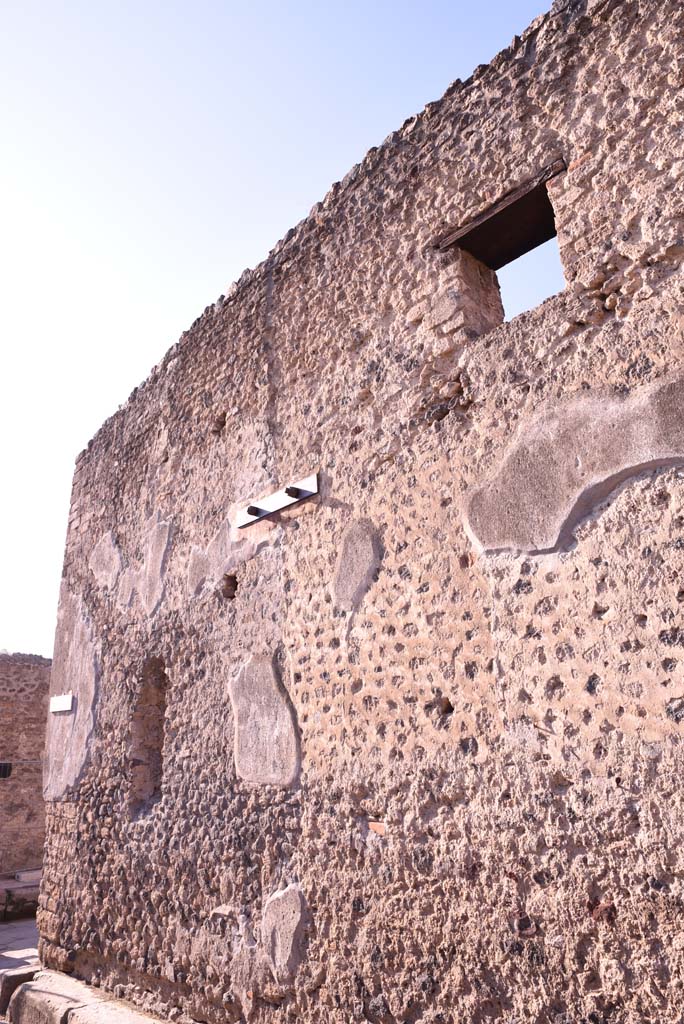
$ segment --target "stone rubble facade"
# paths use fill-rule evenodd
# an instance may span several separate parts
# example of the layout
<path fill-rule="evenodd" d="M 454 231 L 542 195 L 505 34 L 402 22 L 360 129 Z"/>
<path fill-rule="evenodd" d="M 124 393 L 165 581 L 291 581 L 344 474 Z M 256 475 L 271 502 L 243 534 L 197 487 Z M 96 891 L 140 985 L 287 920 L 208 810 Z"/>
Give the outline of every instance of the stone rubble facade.
<path fill-rule="evenodd" d="M 0 653 L 0 875 L 9 875 L 21 870 L 39 868 L 42 862 L 45 833 L 45 815 L 42 791 L 42 780 L 51 660 L 33 655 Z M 3 909 L 3 893 L 0 891 L 0 917 Z"/>
<path fill-rule="evenodd" d="M 205 311 L 78 458 L 75 472 L 51 690 L 76 694 L 73 713 L 50 717 L 46 782 L 48 837 L 39 919 L 41 962 L 170 1021 L 420 1024 L 681 1022 L 684 965 L 684 6 L 677 0 L 565 0 L 540 17 L 504 51 L 373 149 L 259 265 Z M 495 272 L 461 247 L 438 244 L 559 160 L 565 169 L 547 182 L 567 287 L 506 324 Z M 244 530 L 234 529 L 236 510 L 317 471 L 321 494 Z"/>

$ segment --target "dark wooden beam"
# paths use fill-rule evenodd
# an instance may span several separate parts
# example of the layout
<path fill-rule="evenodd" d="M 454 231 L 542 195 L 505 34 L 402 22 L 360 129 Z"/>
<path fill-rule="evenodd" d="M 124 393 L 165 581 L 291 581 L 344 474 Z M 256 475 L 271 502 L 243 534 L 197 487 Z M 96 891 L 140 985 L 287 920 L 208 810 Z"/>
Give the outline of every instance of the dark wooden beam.
<path fill-rule="evenodd" d="M 497 270 L 556 235 L 553 209 L 546 188 L 546 182 L 564 171 L 567 165 L 560 158 L 544 168 L 538 175 L 512 190 L 493 205 L 466 224 L 447 234 L 435 244 L 441 252 L 457 244 L 493 270 Z"/>

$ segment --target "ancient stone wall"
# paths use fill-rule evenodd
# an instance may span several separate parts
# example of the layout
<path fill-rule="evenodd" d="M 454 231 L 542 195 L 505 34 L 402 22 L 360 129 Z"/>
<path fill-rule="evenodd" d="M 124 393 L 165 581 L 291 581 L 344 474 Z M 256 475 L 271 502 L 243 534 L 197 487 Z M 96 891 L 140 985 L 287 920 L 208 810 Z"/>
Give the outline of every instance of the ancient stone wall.
<path fill-rule="evenodd" d="M 74 713 L 51 721 L 47 858 L 39 918 L 43 959 L 172 1020 L 350 1022 L 678 1021 L 681 1015 L 683 870 L 684 571 L 684 278 L 684 10 L 678 0 L 571 0 L 538 19 L 504 52 L 408 121 L 362 161 L 260 265 L 204 313 L 80 456 L 76 465 L 52 686 L 77 693 Z M 465 250 L 439 242 L 560 159 L 567 169 L 548 182 L 567 288 L 538 307 L 504 324 L 495 273 Z M 243 531 L 234 528 L 237 509 L 318 470 L 320 495 Z"/>
<path fill-rule="evenodd" d="M 45 831 L 45 817 L 42 790 L 42 775 L 51 661 L 38 656 L 0 653 L 0 874 L 39 867 L 42 862 Z"/>

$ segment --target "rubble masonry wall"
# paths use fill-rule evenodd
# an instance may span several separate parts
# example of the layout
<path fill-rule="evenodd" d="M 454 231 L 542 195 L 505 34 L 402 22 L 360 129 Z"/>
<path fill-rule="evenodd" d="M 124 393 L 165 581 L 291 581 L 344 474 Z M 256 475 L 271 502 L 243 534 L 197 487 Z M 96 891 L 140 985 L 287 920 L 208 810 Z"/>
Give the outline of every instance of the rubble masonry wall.
<path fill-rule="evenodd" d="M 0 653 L 0 762 L 11 765 L 11 774 L 6 778 L 0 778 L 0 874 L 41 867 L 45 832 L 45 817 L 42 790 L 42 774 L 51 660 L 32 655 Z"/>
<path fill-rule="evenodd" d="M 368 155 L 269 255 L 198 319 L 77 460 L 54 660 L 53 692 L 76 689 L 75 714 L 51 717 L 47 774 L 48 842 L 39 916 L 42 959 L 173 1021 L 442 1022 L 679 1021 L 683 980 L 684 554 L 684 277 L 684 9 L 678 0 L 571 0 L 539 18 L 501 54 L 408 121 Z M 434 244 L 558 158 L 568 169 L 548 184 L 567 287 L 537 308 L 504 324 L 495 274 L 457 247 L 441 253 Z M 320 497 L 242 532 L 232 529 L 236 509 L 315 470 L 320 472 Z"/>

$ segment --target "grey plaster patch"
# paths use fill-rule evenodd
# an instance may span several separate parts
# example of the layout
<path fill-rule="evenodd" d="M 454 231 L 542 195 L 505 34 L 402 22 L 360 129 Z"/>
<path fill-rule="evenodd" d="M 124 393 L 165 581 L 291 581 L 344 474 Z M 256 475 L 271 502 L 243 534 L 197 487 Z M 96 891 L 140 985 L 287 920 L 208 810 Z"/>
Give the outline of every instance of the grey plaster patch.
<path fill-rule="evenodd" d="M 116 597 L 118 605 L 123 609 L 130 608 L 138 597 L 148 617 L 154 616 L 161 603 L 164 595 L 164 582 L 172 533 L 172 522 L 162 521 L 158 516 L 147 521 L 145 537 L 146 543 L 144 561 L 142 565 L 128 568 L 120 575 Z"/>
<path fill-rule="evenodd" d="M 346 610 L 356 610 L 371 585 L 381 561 L 381 547 L 379 535 L 372 522 L 364 519 L 355 521 L 345 530 L 337 563 L 333 587 L 335 603 Z"/>
<path fill-rule="evenodd" d="M 239 777 L 250 783 L 290 786 L 296 781 L 299 771 L 300 760 L 299 741 L 295 713 L 288 695 L 279 679 L 273 660 L 268 657 L 252 657 L 231 683 L 229 689 L 234 715 L 234 755 L 236 771 Z"/>
<path fill-rule="evenodd" d="M 116 598 L 117 602 L 122 609 L 128 609 L 132 604 L 136 593 L 137 575 L 132 569 L 126 569 L 122 574 L 119 580 Z"/>
<path fill-rule="evenodd" d="M 62 798 L 68 789 L 77 783 L 88 758 L 94 723 L 94 711 L 99 685 L 99 653 L 93 640 L 90 621 L 85 615 L 81 600 L 70 593 L 63 584 L 60 599 L 51 680 L 51 695 L 72 692 L 74 697 L 72 711 L 48 714 L 44 784 L 45 800 L 56 800 Z"/>
<path fill-rule="evenodd" d="M 187 590 L 190 597 L 200 595 L 206 583 L 214 588 L 224 575 L 234 572 L 241 565 L 253 557 L 269 543 L 268 539 L 261 538 L 257 543 L 244 537 L 233 538 L 230 522 L 227 518 L 219 528 L 205 550 L 193 546 L 188 563 L 187 578 Z"/>
<path fill-rule="evenodd" d="M 152 616 L 160 605 L 163 595 L 165 570 L 171 535 L 171 523 L 166 521 L 158 521 L 150 524 L 147 537 L 147 546 L 144 565 L 141 571 L 139 583 L 139 591 L 142 602 L 148 616 Z"/>
<path fill-rule="evenodd" d="M 209 561 L 204 550 L 193 546 L 189 560 L 187 574 L 187 590 L 190 597 L 196 596 L 200 593 L 209 573 Z"/>
<path fill-rule="evenodd" d="M 230 522 L 225 520 L 214 535 L 206 550 L 206 554 L 210 568 L 215 574 L 221 573 L 228 570 L 253 553 L 255 547 L 244 537 L 237 541 L 232 539 Z"/>
<path fill-rule="evenodd" d="M 539 554 L 567 546 L 575 527 L 622 482 L 648 469 L 684 463 L 684 382 L 676 379 L 646 387 L 626 398 L 595 396 L 582 397 L 543 410 L 529 422 L 524 423 L 494 476 L 472 496 L 465 525 L 477 548 L 487 551 L 507 549 Z"/>
<path fill-rule="evenodd" d="M 122 567 L 122 560 L 120 551 L 114 540 L 113 534 L 109 530 L 100 539 L 92 550 L 88 564 L 99 586 L 110 591 L 114 589 Z"/>
<path fill-rule="evenodd" d="M 275 981 L 280 984 L 284 984 L 292 980 L 301 962 L 303 954 L 306 903 L 303 895 L 297 884 L 291 884 L 286 888 L 271 895 L 264 905 L 261 928 L 261 937 L 262 945 Z"/>

